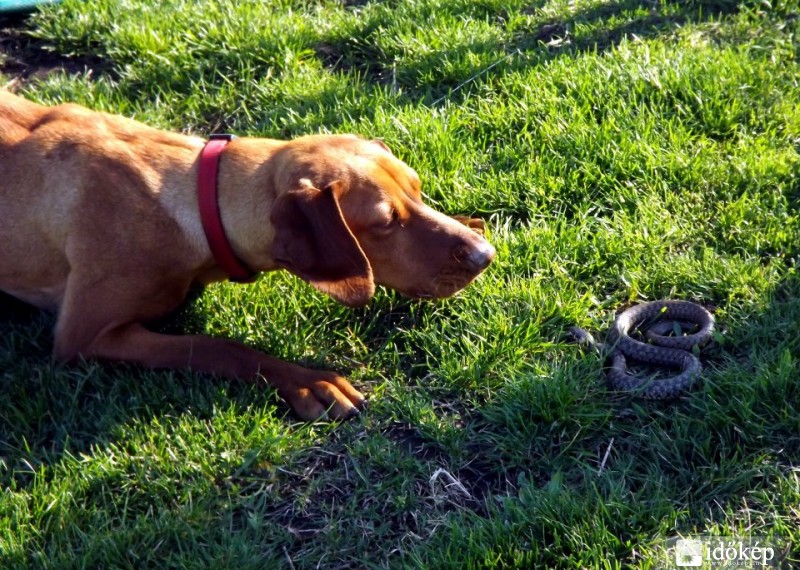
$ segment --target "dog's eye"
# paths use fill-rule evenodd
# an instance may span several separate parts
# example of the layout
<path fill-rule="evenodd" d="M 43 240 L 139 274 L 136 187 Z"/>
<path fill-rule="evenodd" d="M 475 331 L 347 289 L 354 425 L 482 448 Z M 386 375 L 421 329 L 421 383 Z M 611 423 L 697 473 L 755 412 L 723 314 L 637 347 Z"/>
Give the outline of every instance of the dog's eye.
<path fill-rule="evenodd" d="M 388 232 L 394 229 L 399 223 L 401 227 L 403 225 L 400 221 L 400 215 L 397 209 L 387 205 L 385 210 L 383 211 L 378 222 L 377 219 L 374 227 L 376 231 L 383 232 Z"/>

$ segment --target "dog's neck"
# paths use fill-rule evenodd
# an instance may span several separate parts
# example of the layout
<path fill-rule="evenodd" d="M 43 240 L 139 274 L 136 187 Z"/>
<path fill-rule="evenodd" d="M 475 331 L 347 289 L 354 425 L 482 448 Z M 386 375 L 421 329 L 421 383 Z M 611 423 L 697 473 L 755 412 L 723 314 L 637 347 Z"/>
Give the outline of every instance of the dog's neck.
<path fill-rule="evenodd" d="M 222 224 L 229 242 L 236 255 L 249 267 L 256 271 L 267 271 L 276 267 L 272 257 L 272 245 L 274 234 L 269 219 L 272 203 L 276 197 L 276 190 L 271 173 L 271 159 L 276 151 L 285 143 L 276 140 L 273 145 L 264 145 L 264 139 L 260 139 L 260 144 L 254 144 L 252 139 L 237 139 L 228 144 L 220 157 L 219 164 L 217 194 Z"/>
<path fill-rule="evenodd" d="M 230 135 L 214 135 L 206 143 L 199 158 L 197 192 L 198 190 L 198 204 L 201 221 L 208 244 L 218 265 L 227 273 L 230 280 L 236 282 L 250 282 L 256 277 L 256 272 L 247 266 L 234 252 L 222 225 L 218 197 L 218 168 L 221 155 L 226 147 L 236 136 Z"/>
<path fill-rule="evenodd" d="M 258 272 L 275 269 L 276 265 L 272 258 L 272 243 L 274 235 L 269 219 L 269 212 L 276 193 L 270 160 L 276 151 L 285 143 L 278 141 L 273 144 L 253 144 L 252 139 L 237 139 L 227 145 L 220 158 L 217 180 L 217 191 L 220 214 L 224 231 L 235 254 L 249 267 Z M 195 267 L 195 280 L 202 283 L 225 280 L 229 277 L 216 262 L 209 246 L 201 221 L 197 189 L 199 170 L 199 158 L 206 140 L 193 137 L 184 148 L 185 152 L 174 153 L 168 164 L 162 164 L 161 179 L 156 185 L 162 188 L 157 198 L 181 228 L 194 253 L 189 263 Z"/>

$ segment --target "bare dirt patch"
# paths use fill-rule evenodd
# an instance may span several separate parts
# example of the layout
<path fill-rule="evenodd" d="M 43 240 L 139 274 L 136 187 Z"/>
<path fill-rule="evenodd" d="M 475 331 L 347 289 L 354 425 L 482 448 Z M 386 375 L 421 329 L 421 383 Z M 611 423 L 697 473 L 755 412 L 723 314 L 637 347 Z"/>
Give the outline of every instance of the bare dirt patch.
<path fill-rule="evenodd" d="M 94 55 L 69 56 L 61 54 L 45 42 L 30 35 L 30 28 L 25 17 L 12 16 L 10 17 L 0 17 L 0 73 L 10 78 L 3 87 L 14 91 L 30 81 L 41 80 L 54 73 L 85 74 L 98 76 L 108 72 L 111 66 L 110 62 Z"/>

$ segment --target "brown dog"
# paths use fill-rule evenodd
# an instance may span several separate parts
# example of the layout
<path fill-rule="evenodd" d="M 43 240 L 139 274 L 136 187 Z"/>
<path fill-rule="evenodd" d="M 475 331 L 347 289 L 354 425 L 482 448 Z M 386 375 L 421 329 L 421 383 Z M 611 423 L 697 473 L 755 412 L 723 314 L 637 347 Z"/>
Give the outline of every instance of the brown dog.
<path fill-rule="evenodd" d="M 262 271 L 285 268 L 348 306 L 364 305 L 372 296 L 377 282 L 412 297 L 448 297 L 467 285 L 492 261 L 495 251 L 482 237 L 478 220 L 454 220 L 422 204 L 419 176 L 378 141 L 367 141 L 351 135 L 309 136 L 287 142 L 247 138 L 220 145 L 218 159 L 205 163 L 218 171 L 211 179 L 202 170 L 204 140 L 153 129 L 131 120 L 70 105 L 47 108 L 0 91 L 0 290 L 40 307 L 58 311 L 54 355 L 65 362 L 82 357 L 133 362 L 156 368 L 188 367 L 193 370 L 252 381 L 264 378 L 305 419 L 349 416 L 364 404 L 364 397 L 342 377 L 289 364 L 232 341 L 201 336 L 172 336 L 152 332 L 143 325 L 172 311 L 183 301 L 191 284 L 226 279 L 233 271 L 211 247 L 227 248 L 239 267 Z M 218 191 L 211 208 L 218 208 L 222 243 L 211 244 L 199 211 L 198 182 L 201 178 Z"/>

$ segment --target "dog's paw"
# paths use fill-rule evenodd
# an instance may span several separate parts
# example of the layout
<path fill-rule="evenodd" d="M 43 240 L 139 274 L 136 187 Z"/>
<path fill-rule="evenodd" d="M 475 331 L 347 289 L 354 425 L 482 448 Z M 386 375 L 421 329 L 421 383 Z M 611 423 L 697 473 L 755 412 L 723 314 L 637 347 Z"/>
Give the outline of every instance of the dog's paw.
<path fill-rule="evenodd" d="M 347 419 L 357 415 L 366 403 L 366 399 L 361 393 L 354 389 L 346 379 L 334 373 L 308 370 L 307 376 L 289 388 L 280 391 L 280 395 L 287 401 L 301 419 L 308 421 L 323 419 L 333 419 L 338 420 Z"/>

